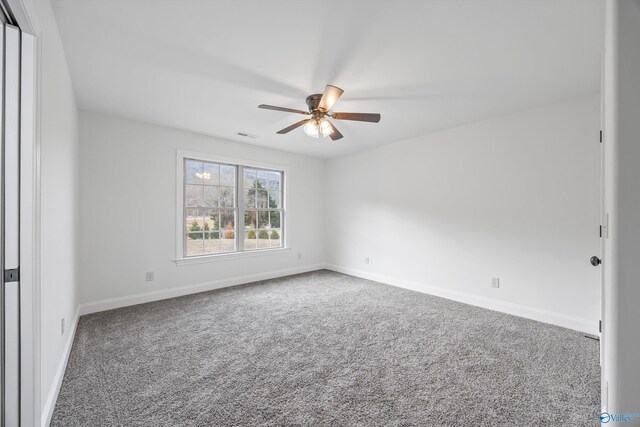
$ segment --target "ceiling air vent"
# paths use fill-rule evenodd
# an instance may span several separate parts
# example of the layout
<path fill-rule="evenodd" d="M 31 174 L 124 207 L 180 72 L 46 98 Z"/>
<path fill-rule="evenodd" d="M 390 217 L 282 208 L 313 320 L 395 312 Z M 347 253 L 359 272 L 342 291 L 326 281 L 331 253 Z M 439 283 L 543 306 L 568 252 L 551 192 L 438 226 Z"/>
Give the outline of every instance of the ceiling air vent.
<path fill-rule="evenodd" d="M 254 138 L 254 139 L 258 137 L 257 135 L 247 133 L 243 132 L 237 132 L 237 135 L 250 138 Z"/>

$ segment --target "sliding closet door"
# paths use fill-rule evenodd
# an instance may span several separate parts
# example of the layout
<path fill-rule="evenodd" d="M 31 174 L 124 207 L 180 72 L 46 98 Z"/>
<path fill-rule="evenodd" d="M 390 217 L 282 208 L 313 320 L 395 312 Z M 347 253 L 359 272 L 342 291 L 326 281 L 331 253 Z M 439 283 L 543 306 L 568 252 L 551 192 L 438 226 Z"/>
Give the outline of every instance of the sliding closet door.
<path fill-rule="evenodd" d="M 5 385 L 5 298 L 4 267 L 5 263 L 4 258 L 4 199 L 2 194 L 4 186 L 4 146 L 3 135 L 0 134 L 0 415 L 0 426 L 6 426 L 4 421 L 6 388 Z M 2 26 L 0 33 L 0 121 L 4 119 L 4 107 L 1 95 L 3 93 L 4 77 L 4 18 L 0 13 L 0 23 Z M 0 132 L 4 129 L 0 126 Z"/>
<path fill-rule="evenodd" d="M 20 82 L 21 36 L 19 28 L 4 24 L 3 33 L 3 54 L 4 60 L 2 78 L 3 83 L 4 101 L 2 108 L 2 222 L 2 273 L 3 331 L 3 368 L 2 379 L 4 384 L 3 391 L 3 426 L 12 427 L 20 425 L 20 295 L 19 269 L 20 165 Z"/>

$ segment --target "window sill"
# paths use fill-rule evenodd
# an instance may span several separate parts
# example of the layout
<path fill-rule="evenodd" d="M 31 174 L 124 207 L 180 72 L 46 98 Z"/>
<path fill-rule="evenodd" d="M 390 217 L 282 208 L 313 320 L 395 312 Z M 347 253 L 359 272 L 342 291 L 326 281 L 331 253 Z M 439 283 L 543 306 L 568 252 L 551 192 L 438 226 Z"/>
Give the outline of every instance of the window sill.
<path fill-rule="evenodd" d="M 273 249 L 262 249 L 253 251 L 237 252 L 221 254 L 208 255 L 193 257 L 177 259 L 174 260 L 177 266 L 186 265 L 206 263 L 211 262 L 224 261 L 273 255 L 281 254 L 290 251 L 290 248 L 277 248 Z"/>

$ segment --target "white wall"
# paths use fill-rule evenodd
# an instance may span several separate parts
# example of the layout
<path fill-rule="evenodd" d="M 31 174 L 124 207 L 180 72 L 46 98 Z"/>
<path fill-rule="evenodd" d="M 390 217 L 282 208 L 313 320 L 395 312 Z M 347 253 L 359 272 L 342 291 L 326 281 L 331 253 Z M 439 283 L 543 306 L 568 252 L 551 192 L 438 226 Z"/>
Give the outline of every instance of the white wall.
<path fill-rule="evenodd" d="M 324 261 L 324 242 L 323 219 L 326 213 L 322 204 L 324 167 L 322 160 L 259 147 L 93 113 L 80 112 L 81 159 L 81 303 L 87 303 L 82 312 L 87 312 L 248 281 L 270 276 L 312 269 Z M 187 150 L 234 158 L 282 165 L 289 168 L 286 178 L 287 192 L 287 216 L 286 231 L 290 251 L 241 259 L 228 259 L 199 264 L 177 266 L 174 262 L 176 250 L 176 149 Z M 145 271 L 155 271 L 154 282 L 145 282 Z M 198 286 L 186 291 L 168 291 L 186 286 Z M 300 251 L 303 259 L 297 259 Z"/>
<path fill-rule="evenodd" d="M 40 374 L 40 402 L 45 422 L 56 395 L 67 351 L 73 337 L 74 324 L 77 312 L 77 290 L 78 276 L 77 268 L 79 221 L 79 195 L 77 119 L 77 110 L 68 68 L 54 15 L 49 1 L 30 1 L 28 5 L 29 9 L 35 16 L 31 17 L 37 24 L 41 81 L 40 86 L 39 134 L 40 154 L 40 354 L 41 361 Z M 66 331 L 62 336 L 60 322 L 63 317 L 66 323 Z"/>
<path fill-rule="evenodd" d="M 328 262 L 343 271 L 541 320 L 596 333 L 599 316 L 599 272 L 588 264 L 589 256 L 599 253 L 599 188 L 600 183 L 599 100 L 596 96 L 496 118 L 394 144 L 327 162 L 327 235 L 331 237 Z M 489 286 L 492 277 L 500 277 L 500 289 L 494 289 Z M 370 256 L 370 265 L 363 261 Z"/>
<path fill-rule="evenodd" d="M 603 391 L 603 407 L 611 413 L 640 412 L 640 287 L 638 283 L 640 275 L 640 228 L 638 224 L 640 216 L 640 51 L 640 0 L 607 1 L 605 73 L 605 209 L 609 216 L 610 237 L 605 240 L 605 251 L 602 265 L 605 270 L 605 285 L 604 350 L 605 365 Z M 640 417 L 634 417 L 628 425 L 640 426 Z"/>

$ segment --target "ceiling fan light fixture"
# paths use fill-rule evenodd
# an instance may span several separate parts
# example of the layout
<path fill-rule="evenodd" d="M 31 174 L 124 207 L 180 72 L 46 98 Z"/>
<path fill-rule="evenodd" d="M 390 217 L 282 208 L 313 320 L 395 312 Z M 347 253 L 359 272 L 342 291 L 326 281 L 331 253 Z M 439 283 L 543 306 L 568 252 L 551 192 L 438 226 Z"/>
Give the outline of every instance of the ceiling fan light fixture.
<path fill-rule="evenodd" d="M 309 136 L 314 138 L 318 138 L 319 136 L 319 128 L 318 123 L 315 119 L 311 118 L 304 127 L 303 129 L 305 133 Z"/>
<path fill-rule="evenodd" d="M 324 138 L 325 137 L 330 136 L 333 131 L 332 127 L 327 119 L 323 117 L 318 121 L 319 125 L 320 132 Z"/>
<path fill-rule="evenodd" d="M 257 108 L 293 113 L 297 113 L 312 117 L 303 119 L 287 127 L 276 132 L 278 134 L 286 134 L 302 126 L 305 133 L 309 136 L 314 138 L 325 137 L 330 137 L 333 142 L 344 137 L 342 133 L 326 118 L 329 117 L 333 120 L 346 120 L 377 123 L 380 121 L 381 115 L 378 113 L 331 112 L 333 106 L 343 93 L 343 90 L 335 86 L 327 85 L 323 94 L 311 94 L 306 99 L 306 103 L 308 107 L 308 111 L 299 110 L 295 109 L 264 104 L 260 104 Z"/>

